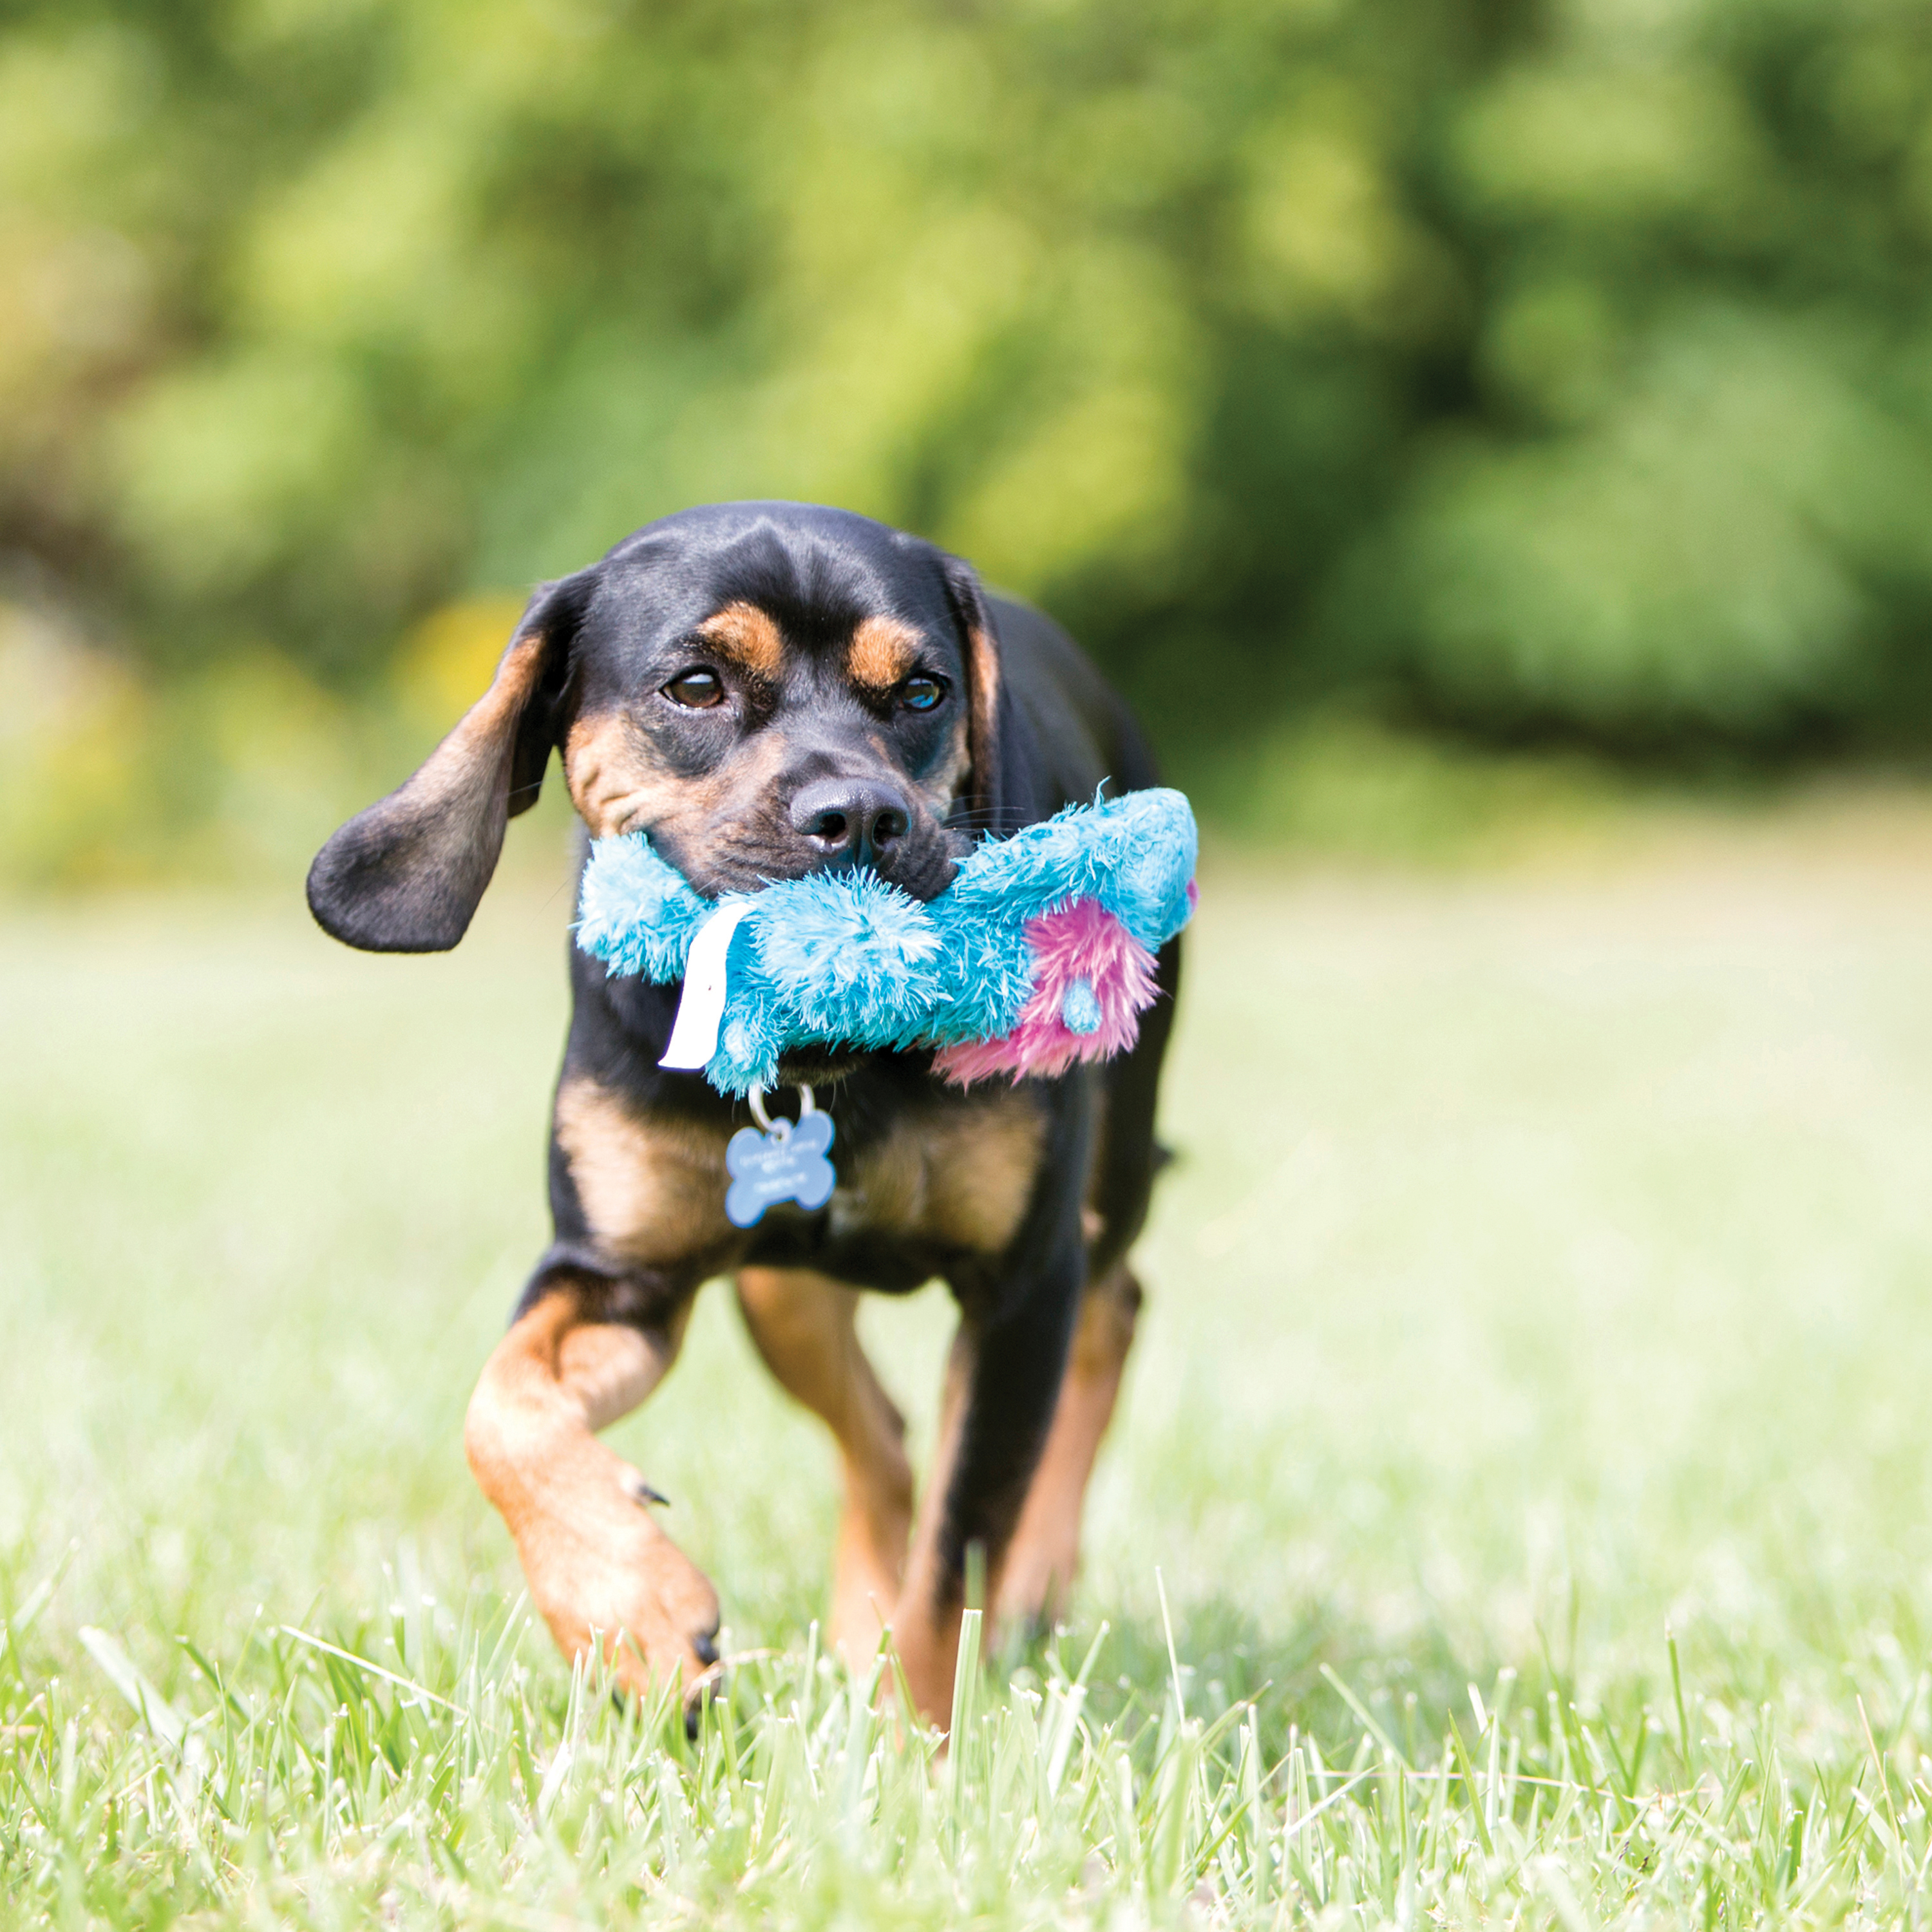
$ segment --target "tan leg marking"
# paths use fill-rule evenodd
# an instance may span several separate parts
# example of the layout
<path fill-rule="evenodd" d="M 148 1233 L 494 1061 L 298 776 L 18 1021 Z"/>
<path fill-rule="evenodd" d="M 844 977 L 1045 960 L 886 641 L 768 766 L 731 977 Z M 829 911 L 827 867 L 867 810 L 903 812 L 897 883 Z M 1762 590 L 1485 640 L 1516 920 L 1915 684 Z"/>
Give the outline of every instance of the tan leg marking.
<path fill-rule="evenodd" d="M 676 1682 L 688 1697 L 710 1670 L 710 1640 L 718 1622 L 718 1600 L 710 1583 L 659 1529 L 639 1498 L 644 1485 L 640 1473 L 595 1438 L 596 1432 L 644 1401 L 676 1359 L 689 1304 L 668 1328 L 651 1333 L 585 1318 L 577 1290 L 560 1287 L 519 1318 L 489 1359 L 468 1408 L 464 1447 L 478 1484 L 509 1527 L 535 1603 L 563 1652 L 574 1658 L 601 1644 L 626 1688 L 642 1694 L 656 1683 Z"/>
<path fill-rule="evenodd" d="M 959 1446 L 973 1357 L 972 1339 L 963 1326 L 956 1334 L 947 1361 L 934 1457 L 920 1502 L 903 1588 L 892 1622 L 894 1643 L 916 1710 L 928 1721 L 943 1726 L 950 1721 L 953 1679 L 958 1652 L 961 1605 L 938 1608 L 942 1569 L 939 1547 L 946 1502 Z"/>
<path fill-rule="evenodd" d="M 1113 1412 L 1142 1299 L 1139 1286 L 1124 1263 L 1085 1292 L 1049 1434 L 1001 1570 L 995 1604 L 999 1619 L 1030 1622 L 1055 1614 L 1064 1605 L 1077 1569 L 1083 1501 L 1100 1442 Z"/>
<path fill-rule="evenodd" d="M 904 1445 L 904 1420 L 878 1381 L 856 1333 L 856 1292 L 806 1270 L 746 1268 L 736 1276 L 739 1302 L 754 1346 L 782 1388 L 826 1423 L 839 1449 L 844 1498 L 837 1538 L 830 1640 L 856 1668 L 870 1658 L 898 1598 L 912 1510 L 912 1478 Z"/>

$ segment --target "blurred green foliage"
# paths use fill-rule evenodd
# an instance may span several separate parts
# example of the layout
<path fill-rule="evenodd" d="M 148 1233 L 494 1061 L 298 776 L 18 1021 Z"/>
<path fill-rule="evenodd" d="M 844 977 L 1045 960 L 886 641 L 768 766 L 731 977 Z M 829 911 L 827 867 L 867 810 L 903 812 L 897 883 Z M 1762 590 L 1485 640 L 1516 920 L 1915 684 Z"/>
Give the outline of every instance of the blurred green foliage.
<path fill-rule="evenodd" d="M 942 5 L 734 0 L 16 0 L 0 32 L 0 542 L 19 622 L 52 612 L 137 661 L 148 711 L 220 666 L 304 689 L 298 712 L 385 692 L 412 628 L 452 602 L 573 568 L 648 518 L 698 500 L 766 494 L 836 502 L 928 533 L 1063 616 L 1127 685 L 1184 767 L 1331 695 L 1502 736 L 1561 734 L 1619 748 L 1924 744 L 1932 725 L 1932 17 L 1920 0 L 1048 0 Z"/>

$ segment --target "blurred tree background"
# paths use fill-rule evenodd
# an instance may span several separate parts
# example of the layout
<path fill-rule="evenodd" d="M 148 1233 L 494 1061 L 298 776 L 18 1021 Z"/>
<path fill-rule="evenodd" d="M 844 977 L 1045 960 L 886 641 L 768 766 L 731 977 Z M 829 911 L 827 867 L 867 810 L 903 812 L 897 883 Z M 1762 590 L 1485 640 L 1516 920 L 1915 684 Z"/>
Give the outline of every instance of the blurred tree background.
<path fill-rule="evenodd" d="M 836 502 L 927 533 L 1061 616 L 1130 690 L 1181 775 L 1231 805 L 1299 718 L 1347 712 L 1470 740 L 1586 745 L 1616 758 L 1916 757 L 1932 742 L 1932 21 L 1922 0 L 1043 0 L 988 5 L 753 0 L 14 0 L 0 34 L 0 869 L 24 879 L 90 877 L 237 840 L 301 842 L 475 694 L 530 580 L 578 567 L 643 521 L 698 500 L 778 495 Z"/>

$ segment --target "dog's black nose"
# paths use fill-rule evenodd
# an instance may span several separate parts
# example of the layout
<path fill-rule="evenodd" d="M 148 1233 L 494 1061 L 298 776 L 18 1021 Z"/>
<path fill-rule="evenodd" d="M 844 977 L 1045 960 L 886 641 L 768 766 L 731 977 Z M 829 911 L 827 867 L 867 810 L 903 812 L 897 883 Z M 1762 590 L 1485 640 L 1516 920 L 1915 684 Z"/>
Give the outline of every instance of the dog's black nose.
<path fill-rule="evenodd" d="M 791 825 L 821 852 L 827 866 L 878 865 L 910 828 L 910 810 L 904 796 L 889 784 L 870 780 L 834 778 L 816 782 L 801 788 L 791 800 L 790 814 Z"/>

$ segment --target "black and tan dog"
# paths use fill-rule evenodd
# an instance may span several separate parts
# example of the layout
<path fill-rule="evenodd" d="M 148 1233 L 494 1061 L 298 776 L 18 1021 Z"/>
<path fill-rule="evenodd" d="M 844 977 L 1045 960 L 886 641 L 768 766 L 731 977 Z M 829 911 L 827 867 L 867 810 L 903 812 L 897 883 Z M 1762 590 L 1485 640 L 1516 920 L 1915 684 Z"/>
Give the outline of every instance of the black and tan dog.
<path fill-rule="evenodd" d="M 889 1622 L 914 1700 L 934 1718 L 949 1704 L 968 1548 L 982 1546 L 998 1614 L 1030 1618 L 1047 1610 L 1073 1574 L 1083 1493 L 1134 1331 L 1140 1292 L 1126 1265 L 1156 1167 L 1154 1103 L 1179 965 L 1172 944 L 1136 1051 L 1102 1070 L 958 1091 L 935 1078 L 925 1054 L 826 1055 L 782 1070 L 830 1090 L 840 1187 L 820 1212 L 775 1208 L 748 1232 L 725 1220 L 724 1143 L 744 1114 L 695 1075 L 659 1070 L 679 992 L 621 978 L 573 950 L 574 1010 L 555 1103 L 549 1180 L 555 1234 L 470 1404 L 465 1440 L 477 1480 L 509 1526 L 536 1602 L 566 1653 L 604 1642 L 628 1684 L 676 1677 L 694 1698 L 716 1668 L 716 1594 L 650 1514 L 656 1494 L 596 1433 L 645 1400 L 671 1366 L 699 1286 L 730 1274 L 754 1342 L 782 1386 L 826 1423 L 842 1454 L 844 1489 L 831 1630 L 850 1652 L 868 1656 Z M 935 896 L 980 831 L 1017 830 L 1072 802 L 1154 782 L 1152 762 L 1126 711 L 1062 632 L 1031 609 L 984 594 L 969 568 L 922 542 L 846 512 L 757 502 L 695 510 L 656 523 L 532 599 L 488 690 L 412 778 L 329 839 L 308 882 L 314 916 L 338 939 L 373 951 L 440 951 L 462 937 L 496 864 L 508 818 L 534 802 L 554 747 L 577 809 L 592 837 L 641 829 L 706 897 L 830 866 L 866 865 L 917 898 Z M 916 1531 L 902 1420 L 856 1339 L 856 1290 L 908 1292 L 938 1276 L 950 1284 L 962 1315 L 946 1374 L 939 1443 Z"/>

